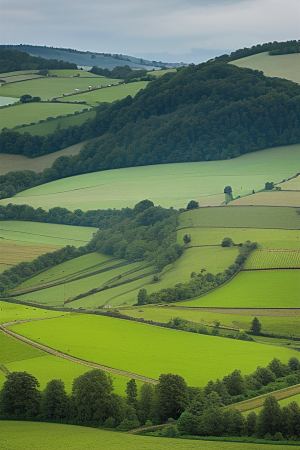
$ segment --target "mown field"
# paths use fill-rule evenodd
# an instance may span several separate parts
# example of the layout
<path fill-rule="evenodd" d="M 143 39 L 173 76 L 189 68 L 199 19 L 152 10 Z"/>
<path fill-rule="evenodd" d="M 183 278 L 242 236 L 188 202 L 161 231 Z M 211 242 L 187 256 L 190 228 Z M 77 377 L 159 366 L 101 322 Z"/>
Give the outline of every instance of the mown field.
<path fill-rule="evenodd" d="M 20 241 L 8 240 L 4 239 L 0 239 L 0 252 L 1 256 L 0 269 L 1 270 L 2 265 L 7 265 L 11 266 L 20 263 L 24 261 L 30 261 L 36 258 L 40 255 L 45 253 L 52 252 L 59 249 L 62 246 L 56 245 L 47 245 L 35 243 L 28 243 Z"/>
<path fill-rule="evenodd" d="M 280 147 L 247 154 L 232 160 L 158 165 L 119 169 L 80 175 L 59 180 L 39 186 L 17 194 L 13 199 L 14 203 L 30 205 L 36 207 L 42 206 L 46 209 L 56 206 L 65 207 L 72 210 L 78 209 L 119 208 L 126 206 L 132 207 L 142 199 L 147 198 L 152 200 L 155 204 L 165 207 L 186 207 L 191 198 L 205 205 L 219 205 L 225 201 L 224 187 L 228 185 L 232 186 L 234 196 L 242 195 L 264 187 L 266 180 L 271 179 L 278 182 L 294 174 L 298 164 L 300 144 L 290 146 Z M 12 202 L 12 198 L 1 200 L 0 204 L 6 204 Z M 245 221 L 244 226 L 253 226 Z M 282 228 L 293 228 L 286 225 Z M 227 226 L 220 222 L 219 226 Z M 259 165 L 260 171 L 256 171 Z M 236 226 L 231 220 L 232 226 Z"/>
<path fill-rule="evenodd" d="M 204 296 L 194 300 L 182 302 L 181 305 L 192 307 L 229 307 L 252 308 L 299 308 L 299 301 L 300 281 L 299 270 L 294 269 L 288 270 L 269 270 L 259 271 L 241 272 L 237 275 L 228 283 L 208 294 Z"/>
<path fill-rule="evenodd" d="M 231 62 L 230 64 L 233 64 L 239 67 L 245 67 L 250 69 L 263 71 L 265 76 L 274 77 L 278 77 L 287 79 L 295 82 L 300 83 L 299 65 L 300 63 L 300 55 L 298 54 L 276 55 L 272 56 L 267 53 L 269 52 L 264 52 L 258 54 L 247 57 Z"/>
<path fill-rule="evenodd" d="M 265 366 L 275 357 L 286 363 L 290 357 L 298 355 L 295 351 L 285 348 L 240 341 L 217 337 L 201 335 L 156 327 L 140 323 L 100 316 L 86 315 L 75 315 L 11 326 L 12 330 L 29 338 L 73 356 L 108 366 L 129 371 L 133 373 L 157 379 L 161 373 L 177 373 L 184 377 L 189 386 L 203 386 L 211 379 L 221 378 L 232 371 L 238 367 L 244 374 L 251 373 L 258 365 Z"/>
<path fill-rule="evenodd" d="M 240 450 L 241 446 L 245 450 L 261 450 L 262 444 L 232 442 L 183 440 L 131 435 L 124 433 L 119 433 L 78 426 L 44 423 L 24 422 L 0 421 L 1 433 L 0 441 L 3 450 L 15 450 L 19 448 L 23 450 L 38 450 L 42 448 L 49 450 L 65 450 L 66 448 L 74 450 L 79 448 L 82 450 L 98 450 L 100 445 L 101 450 L 130 450 L 134 448 L 141 450 L 168 450 L 171 448 L 175 450 L 197 450 L 200 448 L 206 450 Z M 281 450 L 285 446 L 273 444 L 266 444 L 262 446 L 264 450 Z"/>
<path fill-rule="evenodd" d="M 282 190 L 296 190 L 300 191 L 300 176 L 297 177 L 283 183 L 279 184 L 279 188 L 280 186 Z"/>
<path fill-rule="evenodd" d="M 230 206 L 237 205 L 250 205 L 259 206 L 259 205 L 263 206 L 267 205 L 272 206 L 285 206 L 300 207 L 300 197 L 299 192 L 279 191 L 268 191 L 264 192 L 261 192 L 241 198 L 235 200 L 229 203 Z"/>
<path fill-rule="evenodd" d="M 244 266 L 244 269 L 250 270 L 263 269 L 269 269 L 273 268 L 275 269 L 284 268 L 296 268 L 300 269 L 300 252 L 293 251 L 255 251 L 251 253 Z"/>

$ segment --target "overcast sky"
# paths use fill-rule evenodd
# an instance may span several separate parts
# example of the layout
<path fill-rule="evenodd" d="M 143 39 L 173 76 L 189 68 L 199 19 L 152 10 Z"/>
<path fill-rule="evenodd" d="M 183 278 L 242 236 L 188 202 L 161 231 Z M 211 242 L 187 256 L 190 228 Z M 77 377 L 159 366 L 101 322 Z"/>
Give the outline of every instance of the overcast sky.
<path fill-rule="evenodd" d="M 199 62 L 222 53 L 257 44 L 276 40 L 281 41 L 300 38 L 299 27 L 300 0 L 84 0 L 1 0 L 1 44 L 28 44 L 70 48 L 99 52 L 116 53 L 174 61 Z"/>

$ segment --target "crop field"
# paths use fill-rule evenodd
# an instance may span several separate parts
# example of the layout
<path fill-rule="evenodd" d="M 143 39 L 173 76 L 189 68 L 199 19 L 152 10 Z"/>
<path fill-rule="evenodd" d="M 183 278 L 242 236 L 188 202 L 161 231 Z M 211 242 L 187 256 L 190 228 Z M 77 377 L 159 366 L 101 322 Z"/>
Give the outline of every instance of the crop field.
<path fill-rule="evenodd" d="M 206 450 L 249 450 L 261 450 L 262 444 L 234 442 L 185 440 L 134 435 L 123 433 L 119 433 L 80 426 L 58 424 L 31 422 L 9 421 L 0 421 L 1 432 L 0 443 L 4 450 L 14 450 L 18 449 L 27 450 L 38 450 L 42 448 L 49 450 L 63 450 L 67 449 L 96 450 L 131 450 L 134 448 L 141 450 L 168 450 L 171 448 L 174 450 L 199 450 L 199 448 Z M 285 446 L 273 444 L 263 444 L 263 450 L 282 450 Z"/>
<path fill-rule="evenodd" d="M 92 106 L 96 106 L 102 102 L 106 102 L 110 103 L 119 100 L 123 99 L 129 95 L 133 97 L 142 89 L 146 87 L 148 83 L 147 81 L 139 81 L 139 82 L 117 85 L 119 86 L 113 86 L 108 88 L 91 91 L 86 93 L 78 94 L 76 96 L 68 97 L 71 101 L 73 99 L 77 101 L 85 101 L 88 105 Z"/>
<path fill-rule="evenodd" d="M 299 192 L 281 191 L 269 191 L 267 192 L 261 192 L 257 193 L 237 199 L 229 203 L 229 206 L 242 205 L 267 206 L 283 206 L 300 207 L 300 197 Z"/>
<path fill-rule="evenodd" d="M 96 114 L 96 110 L 90 110 L 77 115 L 73 115 L 69 117 L 56 118 L 50 121 L 45 121 L 44 123 L 40 123 L 19 128 L 17 130 L 20 134 L 27 132 L 32 135 L 37 135 L 44 136 L 50 133 L 52 133 L 56 130 L 58 125 L 62 128 L 67 128 L 70 126 L 78 125 L 82 125 L 87 119 L 94 118 Z"/>
<path fill-rule="evenodd" d="M 260 251 L 258 250 L 251 253 L 244 266 L 244 269 L 250 270 L 288 268 L 296 268 L 300 269 L 300 252 L 294 251 L 295 252 L 289 251 Z M 300 278 L 300 272 L 299 275 Z"/>
<path fill-rule="evenodd" d="M 289 176 L 293 176 L 298 163 L 300 144 L 290 146 L 273 148 L 245 155 L 232 160 L 189 163 L 181 163 L 127 168 L 111 170 L 76 176 L 59 180 L 36 187 L 20 193 L 15 196 L 13 202 L 27 204 L 36 207 L 42 206 L 47 209 L 56 206 L 65 207 L 72 210 L 76 209 L 121 208 L 125 206 L 132 207 L 142 199 L 147 198 L 152 200 L 155 204 L 165 207 L 185 207 L 191 199 L 212 198 L 218 195 L 225 200 L 223 192 L 226 185 L 232 185 L 234 197 L 243 192 L 264 187 L 265 180 L 270 178 L 279 181 Z M 11 203 L 11 198 L 2 200 L 1 204 Z M 244 227 L 254 225 L 244 222 Z M 293 228 L 285 224 L 281 228 Z M 261 168 L 257 175 L 257 165 Z M 232 219 L 232 226 L 237 226 Z M 227 226 L 222 222 L 219 226 Z M 235 215 L 232 211 L 228 215 Z M 270 220 L 270 229 L 273 226 Z"/>
<path fill-rule="evenodd" d="M 22 324 L 11 327 L 16 332 L 29 338 L 73 356 L 108 366 L 157 379 L 161 373 L 177 373 L 184 377 L 188 384 L 192 386 L 203 386 L 212 378 L 220 378 L 238 368 L 245 374 L 250 373 L 259 365 L 265 366 L 275 357 L 286 363 L 290 357 L 297 355 L 295 351 L 285 348 L 232 340 L 219 337 L 207 336 L 156 327 L 144 324 L 100 316 L 74 315 Z M 230 357 L 234 354 L 235 358 Z"/>
<path fill-rule="evenodd" d="M 0 154 L 0 175 L 3 175 L 11 171 L 22 170 L 31 170 L 35 172 L 42 172 L 45 168 L 49 168 L 53 164 L 54 160 L 61 156 L 68 155 L 73 155 L 78 154 L 87 141 L 85 141 L 78 144 L 71 146 L 59 151 L 46 155 L 31 159 L 26 157 L 22 155 L 16 155 L 8 154 L 4 153 Z"/>
<path fill-rule="evenodd" d="M 299 217 L 296 213 L 295 208 L 287 207 L 265 207 L 237 206 L 233 208 L 224 207 L 220 208 L 201 208 L 191 211 L 187 211 L 180 215 L 180 223 L 179 228 L 202 227 L 238 228 L 263 228 L 270 229 L 270 233 L 274 233 L 273 229 L 300 229 L 300 224 Z M 230 235 L 232 229 L 228 229 L 225 237 Z M 185 235 L 189 230 L 183 230 Z M 249 234 L 253 231 L 249 229 Z M 274 236 L 277 236 L 276 231 Z"/>
<path fill-rule="evenodd" d="M 35 243 L 39 243 L 45 245 L 50 245 L 62 247 L 66 245 L 73 245 L 77 247 L 84 245 L 89 242 L 92 237 L 92 234 L 97 231 L 97 228 L 66 225 L 54 224 L 50 224 L 26 221 L 3 221 L 0 225 L 0 239 L 15 241 L 18 243 L 18 241 Z"/>
<path fill-rule="evenodd" d="M 282 183 L 277 186 L 281 187 L 281 190 L 295 190 L 300 191 L 300 176 L 297 177 L 283 183 Z"/>
<path fill-rule="evenodd" d="M 8 108 L 0 109 L 0 116 L 1 128 L 5 127 L 10 128 L 24 124 L 36 123 L 40 120 L 45 120 L 49 117 L 57 117 L 58 115 L 73 114 L 77 111 L 82 111 L 86 106 L 82 104 L 71 104 L 43 102 L 41 103 L 32 103 L 16 105 Z"/>
<path fill-rule="evenodd" d="M 248 314 L 241 312 L 242 314 L 226 313 L 226 310 L 210 311 L 200 308 L 197 310 L 174 306 L 168 307 L 138 306 L 140 307 L 122 308 L 121 313 L 136 318 L 142 318 L 146 320 L 151 320 L 162 323 L 167 323 L 174 318 L 179 317 L 190 322 L 214 327 L 216 321 L 219 322 L 221 327 L 228 327 L 248 331 L 250 331 L 251 323 L 255 316 L 259 318 L 264 333 L 275 334 L 279 334 L 287 336 L 300 336 L 300 311 L 291 310 L 290 317 L 283 315 L 278 311 L 279 316 L 261 316 L 259 311 L 255 310 L 248 310 Z M 272 314 L 272 310 L 267 313 Z"/>
<path fill-rule="evenodd" d="M 295 82 L 300 83 L 299 65 L 300 63 L 300 55 L 298 54 L 276 55 L 272 56 L 267 53 L 269 52 L 265 52 L 247 57 L 231 62 L 230 64 L 233 64 L 239 67 L 245 67 L 250 69 L 263 71 L 266 76 L 284 78 Z"/>
<path fill-rule="evenodd" d="M 187 301 L 181 303 L 182 306 L 195 307 L 229 307 L 252 308 L 299 308 L 299 297 L 300 283 L 299 270 L 294 269 L 288 270 L 269 270 L 259 271 L 241 272 L 237 275 L 228 283 L 208 294 L 195 300 Z"/>
<path fill-rule="evenodd" d="M 252 242 L 258 242 L 259 246 L 263 248 L 276 249 L 280 250 L 285 249 L 293 250 L 295 249 L 300 250 L 300 230 L 267 229 L 243 228 L 206 228 L 201 226 L 197 228 L 182 228 L 177 232 L 178 243 L 182 243 L 183 236 L 186 234 L 190 234 L 192 240 L 190 245 L 221 245 L 223 238 L 230 237 L 236 244 L 245 242 L 246 240 L 250 240 Z M 188 214 L 192 217 L 191 213 L 184 213 L 181 217 L 181 221 L 185 220 L 185 215 Z M 198 210 L 194 212 L 198 215 Z"/>
<path fill-rule="evenodd" d="M 81 79 L 82 78 L 104 78 L 100 76 L 89 72 L 85 70 L 71 69 L 60 69 L 54 70 L 56 69 L 52 69 L 48 71 L 51 75 L 55 75 L 59 77 L 74 77 L 78 75 L 79 74 Z"/>
<path fill-rule="evenodd" d="M 75 89 L 87 90 L 91 84 L 94 87 L 100 87 L 101 85 L 114 84 L 118 84 L 121 80 L 112 79 L 103 77 L 93 77 L 93 79 L 89 79 L 78 77 L 65 77 L 61 78 L 43 77 L 41 78 L 15 83 L 10 83 L 0 87 L 0 92 L 1 96 L 4 96 L 20 98 L 24 93 L 33 96 L 39 96 L 43 101 L 52 100 L 52 98 L 66 94 L 75 93 Z M 71 97 L 72 101 L 76 101 L 76 97 Z M 71 100 L 68 96 L 66 100 Z"/>
<path fill-rule="evenodd" d="M 30 261 L 45 253 L 52 252 L 59 249 L 62 246 L 56 245 L 57 246 L 49 245 L 43 245 L 36 243 L 27 243 L 19 241 L 8 240 L 4 239 L 0 239 L 0 252 L 1 256 L 0 269 L 2 266 L 2 264 L 15 265 L 21 262 L 26 261 Z"/>

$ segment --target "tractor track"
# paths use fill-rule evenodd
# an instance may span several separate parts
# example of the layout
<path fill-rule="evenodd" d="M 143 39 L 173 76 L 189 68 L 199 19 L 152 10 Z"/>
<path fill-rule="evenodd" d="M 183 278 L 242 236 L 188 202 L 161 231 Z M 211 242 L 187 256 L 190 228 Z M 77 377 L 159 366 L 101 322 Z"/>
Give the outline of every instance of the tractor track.
<path fill-rule="evenodd" d="M 14 325 L 40 320 L 47 320 L 52 318 L 38 318 L 36 319 L 32 319 L 2 323 L 0 326 L 0 330 L 4 333 L 25 343 L 52 355 L 58 357 L 89 367 L 104 370 L 113 373 L 128 377 L 135 379 L 139 381 L 155 384 L 157 383 L 157 380 L 146 377 L 121 370 L 113 368 L 99 364 L 87 361 L 65 354 L 59 351 L 45 345 L 33 341 L 6 328 L 8 326 Z"/>

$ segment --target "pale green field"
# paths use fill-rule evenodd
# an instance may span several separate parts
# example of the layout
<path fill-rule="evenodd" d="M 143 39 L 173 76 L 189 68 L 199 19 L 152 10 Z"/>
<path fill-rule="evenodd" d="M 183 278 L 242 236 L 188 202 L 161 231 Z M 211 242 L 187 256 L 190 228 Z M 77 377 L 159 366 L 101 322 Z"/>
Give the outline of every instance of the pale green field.
<path fill-rule="evenodd" d="M 153 70 L 148 72 L 149 75 L 154 75 L 152 76 L 159 77 L 165 75 L 167 73 L 177 72 L 176 71 L 176 69 L 165 69 L 161 70 Z"/>
<path fill-rule="evenodd" d="M 0 109 L 0 116 L 1 128 L 7 127 L 8 128 L 12 128 L 19 125 L 26 124 L 35 123 L 42 119 L 45 120 L 49 117 L 57 117 L 58 115 L 73 114 L 77 111 L 81 111 L 87 106 L 83 104 L 65 104 L 57 102 L 58 103 L 46 103 L 36 103 L 20 104 L 6 108 Z"/>
<path fill-rule="evenodd" d="M 6 264 L 11 265 L 15 265 L 24 261 L 31 261 L 44 253 L 53 252 L 64 245 L 48 245 L 36 243 L 31 243 L 19 241 L 3 239 L 0 239 L 0 244 L 1 266 Z"/>
<path fill-rule="evenodd" d="M 180 306 L 197 307 L 217 307 L 272 308 L 299 308 L 300 274 L 298 269 L 291 269 L 289 270 L 267 270 L 261 271 L 241 272 L 236 276 L 229 283 L 202 297 L 194 300 L 182 302 Z"/>
<path fill-rule="evenodd" d="M 291 250 L 296 249 L 300 249 L 300 230 L 265 229 L 245 228 L 205 228 L 200 227 L 198 228 L 180 229 L 177 234 L 178 238 L 178 243 L 182 243 L 183 236 L 187 233 L 191 235 L 192 240 L 190 245 L 214 245 L 221 244 L 224 237 L 230 237 L 236 244 L 245 242 L 247 240 L 258 243 L 261 248 L 278 249 L 287 249 Z M 186 213 L 181 216 L 181 220 L 185 220 Z M 201 211 L 199 214 L 199 223 L 201 223 Z M 194 214 L 198 215 L 198 211 Z"/>
<path fill-rule="evenodd" d="M 33 422 L 5 421 L 0 421 L 1 433 L 0 442 L 2 450 L 40 450 L 41 448 L 49 450 L 79 450 L 100 450 L 130 450 L 134 449 L 143 450 L 168 450 L 171 448 L 174 450 L 197 450 L 201 449 L 206 450 L 263 450 L 281 450 L 288 447 L 284 445 L 277 445 L 245 443 L 224 442 L 220 441 L 203 441 L 185 440 L 132 435 L 124 433 L 113 432 L 79 426 Z"/>
<path fill-rule="evenodd" d="M 200 307 L 198 310 L 185 308 L 167 307 L 158 307 L 141 306 L 129 309 L 121 309 L 122 314 L 137 318 L 143 318 L 146 320 L 152 320 L 156 322 L 167 323 L 173 318 L 178 317 L 193 323 L 211 326 L 215 326 L 215 321 L 219 322 L 222 327 L 231 327 L 242 330 L 250 331 L 251 323 L 254 316 L 257 316 L 262 326 L 262 332 L 267 333 L 281 334 L 287 336 L 300 336 L 300 310 L 298 314 L 294 310 L 289 314 L 293 317 L 281 316 L 270 317 L 261 315 L 257 310 L 248 311 L 248 315 L 244 314 L 232 314 L 220 311 L 216 312 L 204 310 Z"/>
<path fill-rule="evenodd" d="M 49 70 L 49 73 L 52 75 L 56 75 L 59 77 L 73 77 L 79 74 L 80 76 L 80 78 L 103 78 L 98 75 L 91 73 L 85 70 L 75 69 L 58 69 L 56 70 L 52 69 L 54 70 Z"/>
<path fill-rule="evenodd" d="M 7 105 L 12 104 L 19 100 L 18 99 L 10 97 L 2 97 L 1 95 L 0 100 L 0 106 L 1 106 Z"/>
<path fill-rule="evenodd" d="M 233 207 L 211 208 L 202 208 L 191 211 L 187 211 L 180 215 L 180 223 L 179 228 L 202 227 L 222 228 L 226 227 L 236 229 L 237 227 L 244 228 L 267 228 L 270 233 L 270 237 L 275 235 L 277 241 L 277 231 L 274 232 L 273 229 L 300 229 L 300 221 L 295 208 L 287 207 L 270 207 L 237 206 Z M 230 237 L 231 229 L 227 229 L 227 234 L 223 237 Z M 258 233 L 260 231 L 249 230 L 249 234 L 253 232 Z M 185 235 L 190 230 L 183 230 Z"/>
<path fill-rule="evenodd" d="M 251 253 L 248 258 L 244 265 L 244 269 L 253 269 L 290 268 L 296 268 L 300 269 L 300 252 L 291 252 L 285 251 L 281 252 L 273 251 L 260 251 L 258 250 Z"/>
<path fill-rule="evenodd" d="M 17 128 L 17 132 L 22 134 L 26 132 L 32 135 L 37 135 L 44 136 L 55 131 L 58 125 L 63 129 L 75 125 L 79 126 L 83 124 L 86 120 L 94 118 L 96 114 L 96 110 L 89 110 L 89 111 L 82 113 L 78 115 L 73 115 L 69 117 L 57 118 L 49 122 L 39 123 L 35 125 L 30 125 L 21 128 Z"/>
<path fill-rule="evenodd" d="M 6 264 L 0 263 L 0 273 L 1 273 L 6 270 L 10 269 L 13 265 L 14 264 Z"/>
<path fill-rule="evenodd" d="M 13 203 L 26 204 L 36 207 L 40 206 L 47 209 L 56 206 L 61 206 L 73 210 L 79 208 L 83 210 L 103 208 L 121 208 L 127 206 L 132 207 L 141 200 L 147 198 L 164 207 L 185 207 L 191 199 L 199 200 L 204 199 L 204 204 L 219 204 L 225 200 L 223 192 L 225 186 L 231 185 L 235 196 L 254 190 L 263 188 L 266 180 L 280 181 L 284 178 L 294 175 L 299 162 L 299 156 L 300 144 L 289 146 L 279 147 L 249 154 L 231 160 L 204 162 L 170 164 L 118 169 L 76 176 L 59 180 L 39 186 L 17 194 L 13 199 Z M 12 202 L 12 198 L 1 200 L 0 204 L 6 204 Z"/>
<path fill-rule="evenodd" d="M 92 237 L 92 234 L 96 232 L 98 228 L 66 225 L 54 224 L 50 224 L 26 221 L 3 221 L 0 225 L 0 238 L 7 240 L 16 241 L 17 245 L 19 241 L 46 244 L 57 246 L 73 245 L 77 247 L 82 246 L 89 242 Z"/>
<path fill-rule="evenodd" d="M 296 190 L 300 191 L 300 176 L 293 178 L 293 179 L 280 184 L 278 185 L 280 186 L 282 190 Z"/>
<path fill-rule="evenodd" d="M 24 305 L 11 303 L 0 301 L 0 323 L 4 323 L 14 321 L 50 317 L 58 317 L 64 315 L 68 315 L 69 313 L 62 312 L 58 311 L 53 311 L 47 310 L 40 308 L 36 308 Z"/>
<path fill-rule="evenodd" d="M 235 369 L 240 369 L 244 374 L 251 373 L 258 365 L 265 366 L 275 357 L 286 363 L 291 356 L 297 356 L 296 352 L 285 348 L 233 340 L 217 337 L 200 335 L 156 327 L 149 325 L 101 316 L 75 315 L 22 324 L 11 327 L 14 331 L 29 338 L 76 357 L 108 366 L 157 379 L 161 373 L 176 373 L 184 377 L 189 386 L 203 386 L 211 379 L 221 378 Z"/>
<path fill-rule="evenodd" d="M 298 52 L 298 54 L 276 55 L 272 56 L 267 53 L 269 52 L 265 52 L 247 57 L 231 62 L 230 64 L 233 64 L 239 67 L 245 67 L 250 69 L 263 71 L 265 76 L 274 77 L 284 78 L 295 82 L 300 84 L 300 73 L 299 69 L 300 63 L 300 56 Z"/>
<path fill-rule="evenodd" d="M 137 94 L 140 90 L 145 88 L 149 82 L 145 81 L 134 82 L 136 83 L 123 84 L 103 89 L 91 91 L 86 93 L 76 95 L 75 97 L 69 97 L 69 99 L 73 99 L 77 101 L 85 101 L 88 105 L 95 106 L 102 102 L 106 102 L 110 103 L 119 100 L 123 99 L 129 95 L 133 97 Z"/>
<path fill-rule="evenodd" d="M 37 96 L 41 97 L 41 99 L 46 101 L 58 96 L 65 94 L 75 93 L 75 89 L 83 90 L 88 89 L 90 85 L 93 87 L 98 87 L 102 85 L 113 84 L 118 84 L 121 80 L 112 79 L 103 77 L 95 77 L 91 80 L 84 78 L 77 78 L 73 77 L 59 78 L 44 77 L 36 79 L 5 85 L 0 87 L 0 95 L 4 96 L 20 98 L 22 95 L 27 94 L 31 95 L 32 97 Z M 75 97 L 67 98 L 65 100 L 76 101 Z"/>

